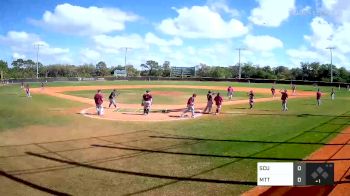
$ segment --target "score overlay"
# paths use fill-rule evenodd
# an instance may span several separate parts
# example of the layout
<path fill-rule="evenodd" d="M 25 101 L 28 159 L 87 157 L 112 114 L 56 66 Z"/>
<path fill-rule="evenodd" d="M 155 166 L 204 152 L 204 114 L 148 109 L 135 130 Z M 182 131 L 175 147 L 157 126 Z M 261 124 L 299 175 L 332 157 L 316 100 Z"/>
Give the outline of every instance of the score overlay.
<path fill-rule="evenodd" d="M 317 163 L 295 162 L 257 162 L 257 184 L 260 186 L 296 186 L 319 185 L 334 185 L 334 163 Z"/>

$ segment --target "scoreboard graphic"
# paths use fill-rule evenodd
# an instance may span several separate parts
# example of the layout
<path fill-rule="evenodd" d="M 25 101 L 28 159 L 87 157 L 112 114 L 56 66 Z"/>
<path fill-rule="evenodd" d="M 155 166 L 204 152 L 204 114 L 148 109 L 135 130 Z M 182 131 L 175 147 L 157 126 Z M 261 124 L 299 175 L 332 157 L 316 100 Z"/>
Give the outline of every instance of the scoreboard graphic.
<path fill-rule="evenodd" d="M 334 163 L 317 163 L 295 162 L 259 162 L 257 165 L 257 184 L 260 186 L 298 186 L 321 185 L 319 186 L 328 185 L 334 185 Z"/>

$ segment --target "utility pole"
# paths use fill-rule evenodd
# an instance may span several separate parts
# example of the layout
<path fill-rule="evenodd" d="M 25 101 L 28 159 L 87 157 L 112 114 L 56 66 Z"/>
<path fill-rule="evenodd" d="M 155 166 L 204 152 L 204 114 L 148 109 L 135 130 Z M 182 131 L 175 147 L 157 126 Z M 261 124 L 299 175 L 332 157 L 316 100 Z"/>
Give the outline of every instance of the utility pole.
<path fill-rule="evenodd" d="M 129 47 L 123 47 L 120 49 L 125 49 L 125 55 L 124 62 L 124 66 L 126 66 L 127 54 L 128 49 L 133 49 Z"/>
<path fill-rule="evenodd" d="M 42 44 L 34 44 L 34 45 L 37 49 L 37 59 L 36 66 L 36 70 L 37 80 L 39 77 L 38 64 L 38 60 L 39 50 L 41 46 L 45 46 Z"/>
<path fill-rule="evenodd" d="M 241 54 L 241 50 L 247 50 L 244 48 L 236 48 L 237 51 L 238 49 L 238 53 L 239 57 L 238 55 L 239 59 L 239 63 L 238 61 L 239 67 L 239 73 L 238 78 L 241 79 L 241 59 L 240 58 Z"/>
<path fill-rule="evenodd" d="M 333 83 L 333 71 L 332 56 L 333 50 L 337 48 L 334 47 L 329 47 L 325 48 L 330 50 L 330 60 L 331 66 L 330 64 L 331 68 L 331 83 Z"/>

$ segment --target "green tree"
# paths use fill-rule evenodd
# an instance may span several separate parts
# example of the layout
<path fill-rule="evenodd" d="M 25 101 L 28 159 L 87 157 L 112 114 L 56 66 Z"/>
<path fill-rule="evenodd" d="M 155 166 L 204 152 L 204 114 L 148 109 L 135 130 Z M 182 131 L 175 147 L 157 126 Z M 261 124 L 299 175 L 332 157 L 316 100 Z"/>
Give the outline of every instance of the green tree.
<path fill-rule="evenodd" d="M 157 61 L 151 60 L 149 60 L 145 63 L 147 64 L 141 64 L 140 66 L 145 69 L 146 69 L 147 75 L 150 76 L 160 76 L 161 74 L 161 68 Z"/>
<path fill-rule="evenodd" d="M 77 69 L 77 75 L 80 77 L 91 77 L 95 75 L 95 66 L 91 64 L 83 64 L 85 65 L 78 66 Z"/>
<path fill-rule="evenodd" d="M 96 76 L 105 76 L 109 75 L 110 71 L 109 71 L 105 62 L 101 61 L 97 63 L 96 66 L 96 72 L 95 70 Z"/>
<path fill-rule="evenodd" d="M 140 75 L 140 73 L 136 68 L 135 69 L 133 65 L 126 65 L 126 66 L 125 68 L 128 76 L 135 77 Z"/>
<path fill-rule="evenodd" d="M 171 70 L 170 66 L 170 62 L 169 61 L 165 61 L 163 64 L 162 69 L 162 76 L 165 77 L 170 77 Z"/>
<path fill-rule="evenodd" d="M 8 65 L 6 61 L 0 60 L 0 74 L 2 74 L 1 77 L 5 78 L 6 73 L 7 75 L 8 69 Z"/>

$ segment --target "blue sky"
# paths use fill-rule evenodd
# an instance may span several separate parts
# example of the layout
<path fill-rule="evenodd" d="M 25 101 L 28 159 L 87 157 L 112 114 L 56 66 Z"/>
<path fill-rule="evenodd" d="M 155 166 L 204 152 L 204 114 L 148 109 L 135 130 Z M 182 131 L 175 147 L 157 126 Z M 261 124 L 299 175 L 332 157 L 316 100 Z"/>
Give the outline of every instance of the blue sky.
<path fill-rule="evenodd" d="M 215 66 L 228 66 L 238 63 L 238 53 L 235 48 L 246 48 L 241 54 L 241 62 L 251 62 L 256 64 L 276 66 L 281 65 L 292 67 L 298 66 L 300 62 L 308 62 L 317 61 L 323 63 L 329 63 L 330 57 L 329 52 L 325 47 L 334 46 L 334 64 L 350 69 L 350 38 L 350 15 L 347 11 L 350 7 L 350 3 L 346 0 L 208 0 L 168 0 L 164 1 L 150 0 L 87 0 L 83 1 L 71 0 L 64 1 L 54 0 L 1 0 L 0 5 L 0 58 L 9 62 L 16 58 L 36 59 L 36 53 L 35 44 L 40 44 L 39 60 L 45 64 L 63 63 L 80 65 L 86 63 L 95 64 L 99 61 L 105 61 L 108 66 L 115 66 L 119 64 L 124 65 L 124 47 L 132 48 L 127 53 L 127 64 L 138 66 L 148 60 L 155 60 L 161 63 L 167 60 L 174 66 L 192 66 L 202 63 Z"/>

